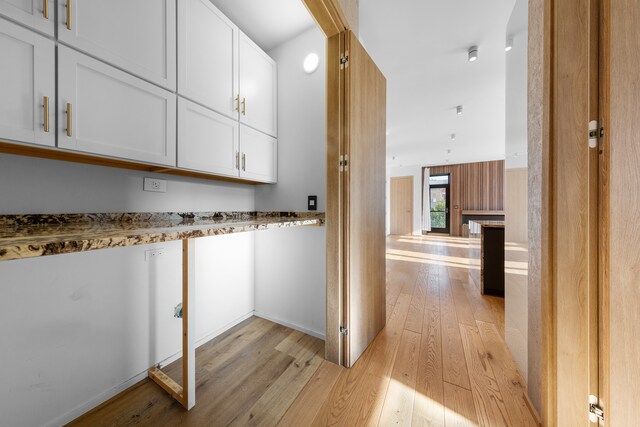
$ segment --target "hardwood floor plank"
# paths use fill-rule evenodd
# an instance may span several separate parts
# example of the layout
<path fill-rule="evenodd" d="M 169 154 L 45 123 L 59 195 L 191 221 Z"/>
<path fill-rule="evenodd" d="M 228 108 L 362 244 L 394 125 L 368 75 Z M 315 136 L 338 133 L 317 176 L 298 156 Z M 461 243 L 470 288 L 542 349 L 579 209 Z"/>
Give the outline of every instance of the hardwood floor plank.
<path fill-rule="evenodd" d="M 537 426 L 537 422 L 533 417 L 530 411 L 525 397 L 527 392 L 526 382 L 518 370 L 495 324 L 482 322 L 478 321 L 478 329 L 488 355 L 487 360 L 493 371 L 505 402 L 507 410 L 509 414 L 512 425 L 533 427 Z"/>
<path fill-rule="evenodd" d="M 398 352 L 396 357 L 391 376 L 391 381 L 388 387 L 382 411 L 380 418 L 379 425 L 386 426 L 396 425 L 401 426 L 411 426 L 414 402 L 420 343 L 420 334 L 413 332 L 409 330 L 405 330 L 402 335 Z"/>
<path fill-rule="evenodd" d="M 410 305 L 409 311 L 405 325 L 405 329 L 407 329 L 420 334 L 422 331 L 424 310 L 426 294 L 426 282 L 419 279 L 420 274 L 418 274 L 415 281 L 414 291 Z"/>
<path fill-rule="evenodd" d="M 474 427 L 478 426 L 477 418 L 474 401 L 471 391 L 446 382 L 445 381 L 444 386 L 445 418 L 446 427 Z"/>
<path fill-rule="evenodd" d="M 460 329 L 471 382 L 471 389 L 478 419 L 481 426 L 494 427 L 509 426 L 513 425 L 510 420 L 503 397 L 489 362 L 490 355 L 486 350 L 479 333 L 476 327 L 461 324 Z"/>
<path fill-rule="evenodd" d="M 325 401 L 334 385 L 345 368 L 324 360 L 320 366 L 289 408 L 277 426 L 286 427 L 294 427 L 311 425 L 324 401 Z"/>
<path fill-rule="evenodd" d="M 427 268 L 418 276 L 418 280 L 422 280 L 426 281 L 426 286 L 425 309 L 426 310 L 434 311 L 440 313 L 440 301 L 439 280 L 439 276 L 436 269 L 431 268 Z"/>
<path fill-rule="evenodd" d="M 420 344 L 419 365 L 417 374 L 416 391 L 412 419 L 412 425 L 416 427 L 439 427 L 445 425 L 444 412 L 445 405 L 444 400 L 442 365 L 441 334 L 440 317 L 439 311 L 425 310 L 423 330 Z"/>
<path fill-rule="evenodd" d="M 460 331 L 459 323 L 457 318 L 455 306 L 451 292 L 448 275 L 446 271 L 447 267 L 439 267 L 439 283 L 441 307 L 442 343 L 443 365 L 443 380 L 467 389 L 471 387 L 469 377 Z"/>
<path fill-rule="evenodd" d="M 459 323 L 465 324 L 476 327 L 475 321 L 474 311 L 470 304 L 465 291 L 462 280 L 458 279 L 450 279 L 450 284 L 456 309 L 456 313 Z"/>

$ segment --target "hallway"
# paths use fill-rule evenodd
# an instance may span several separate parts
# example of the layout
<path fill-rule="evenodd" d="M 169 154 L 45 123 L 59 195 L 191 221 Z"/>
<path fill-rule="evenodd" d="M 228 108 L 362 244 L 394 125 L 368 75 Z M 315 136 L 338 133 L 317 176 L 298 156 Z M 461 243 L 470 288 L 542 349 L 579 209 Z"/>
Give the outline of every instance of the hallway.
<path fill-rule="evenodd" d="M 536 426 L 524 396 L 526 386 L 504 342 L 504 299 L 480 296 L 478 284 L 469 282 L 468 268 L 480 268 L 466 263 L 467 239 L 441 236 L 419 237 L 390 237 L 387 241 L 387 326 L 352 369 L 321 377 L 322 368 L 292 405 L 283 421 L 291 420 L 291 413 L 302 417 L 287 425 L 344 426 L 366 425 L 461 426 Z M 326 387 L 334 381 L 331 391 Z"/>

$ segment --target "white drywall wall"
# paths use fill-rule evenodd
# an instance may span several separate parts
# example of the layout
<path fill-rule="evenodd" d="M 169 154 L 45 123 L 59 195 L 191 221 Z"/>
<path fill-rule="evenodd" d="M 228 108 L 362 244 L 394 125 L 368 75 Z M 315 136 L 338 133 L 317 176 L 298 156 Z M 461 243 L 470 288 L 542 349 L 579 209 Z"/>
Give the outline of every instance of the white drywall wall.
<path fill-rule="evenodd" d="M 318 211 L 326 211 L 326 39 L 319 29 L 312 28 L 268 53 L 278 64 L 278 184 L 256 187 L 256 210 L 280 210 L 307 211 L 307 195 L 318 195 Z M 325 337 L 326 280 L 326 248 L 324 227 L 304 227 L 292 229 L 267 231 L 256 233 L 256 314 L 299 330 L 320 337 Z M 320 58 L 318 69 L 312 74 L 305 74 L 302 65 L 307 53 L 316 52 Z"/>

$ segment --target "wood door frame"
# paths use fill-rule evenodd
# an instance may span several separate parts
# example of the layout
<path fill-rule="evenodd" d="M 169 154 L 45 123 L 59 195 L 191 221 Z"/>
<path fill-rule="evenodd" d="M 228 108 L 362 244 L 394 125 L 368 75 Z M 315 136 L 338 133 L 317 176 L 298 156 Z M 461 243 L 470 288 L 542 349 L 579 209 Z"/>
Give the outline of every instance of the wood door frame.
<path fill-rule="evenodd" d="M 411 224 L 410 229 L 410 233 L 412 232 L 413 228 L 413 217 L 414 213 L 413 208 L 414 202 L 413 198 L 414 194 L 413 181 L 413 176 L 395 176 L 390 178 L 391 181 L 400 179 L 407 180 L 411 183 L 411 197 L 410 218 L 411 218 L 410 222 Z M 389 193 L 390 201 L 391 206 L 392 204 L 391 195 L 393 194 L 391 191 L 392 187 L 393 188 L 390 184 L 390 195 Z M 390 207 L 390 212 L 391 214 L 392 210 Z M 390 222 L 393 223 L 393 221 Z"/>
<path fill-rule="evenodd" d="M 346 222 L 344 205 L 345 201 L 344 180 L 340 173 L 339 164 L 340 157 L 345 151 L 345 93 L 344 70 L 340 65 L 340 58 L 345 50 L 345 34 L 350 27 L 344 13 L 337 0 L 302 0 L 319 27 L 327 39 L 327 78 L 326 82 L 327 100 L 327 149 L 326 218 L 326 312 L 325 359 L 340 365 L 344 364 L 345 341 L 340 333 L 340 327 L 345 322 L 345 275 L 348 274 L 343 265 L 343 261 L 347 253 L 344 235 Z"/>

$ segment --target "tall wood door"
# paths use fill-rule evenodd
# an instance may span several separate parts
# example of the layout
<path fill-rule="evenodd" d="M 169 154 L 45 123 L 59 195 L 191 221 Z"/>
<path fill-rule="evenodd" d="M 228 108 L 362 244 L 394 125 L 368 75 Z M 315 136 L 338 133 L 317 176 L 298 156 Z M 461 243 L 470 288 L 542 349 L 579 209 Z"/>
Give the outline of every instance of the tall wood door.
<path fill-rule="evenodd" d="M 393 235 L 402 235 L 411 234 L 412 230 L 413 208 L 413 177 L 409 176 L 405 177 L 392 177 L 390 181 L 390 233 Z"/>
<path fill-rule="evenodd" d="M 346 192 L 345 213 L 346 254 L 345 279 L 345 306 L 348 331 L 344 345 L 344 364 L 349 367 L 354 364 L 385 324 L 386 316 L 385 286 L 385 175 L 386 133 L 386 79 L 353 34 L 347 31 L 345 47 L 348 59 L 345 69 L 346 133 L 344 152 L 346 163 L 344 168 Z"/>

